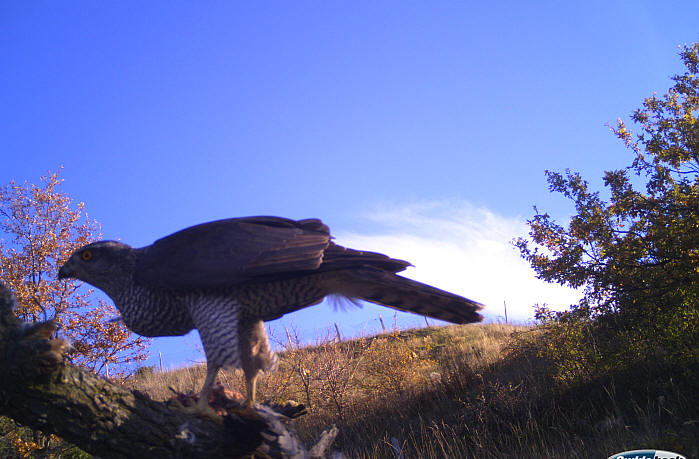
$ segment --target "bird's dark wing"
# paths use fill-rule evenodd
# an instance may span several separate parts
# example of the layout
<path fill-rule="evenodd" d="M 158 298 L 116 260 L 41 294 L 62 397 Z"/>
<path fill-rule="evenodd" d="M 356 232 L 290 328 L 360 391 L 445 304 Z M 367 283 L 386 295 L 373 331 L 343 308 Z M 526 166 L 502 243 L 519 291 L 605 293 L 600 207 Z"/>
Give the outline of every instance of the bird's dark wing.
<path fill-rule="evenodd" d="M 378 268 L 392 273 L 396 273 L 404 270 L 413 264 L 406 261 L 392 258 L 386 255 L 375 252 L 361 251 L 344 247 L 331 242 L 325 251 L 322 264 L 319 268 L 320 271 L 331 271 L 350 268 L 371 267 Z"/>
<path fill-rule="evenodd" d="M 134 280 L 143 285 L 166 288 L 198 288 L 227 286 L 261 277 L 299 271 L 310 271 L 318 268 L 322 261 L 324 252 L 330 241 L 329 228 L 316 218 L 298 221 L 276 217 L 261 216 L 229 219 L 211 222 L 190 227 L 158 240 L 152 245 L 142 249 L 134 274 Z"/>

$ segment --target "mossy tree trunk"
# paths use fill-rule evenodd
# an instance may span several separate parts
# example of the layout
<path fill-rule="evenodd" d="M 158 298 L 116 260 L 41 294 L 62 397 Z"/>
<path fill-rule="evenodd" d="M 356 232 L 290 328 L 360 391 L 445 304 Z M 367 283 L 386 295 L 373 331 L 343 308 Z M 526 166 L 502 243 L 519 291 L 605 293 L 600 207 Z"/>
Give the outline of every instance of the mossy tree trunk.
<path fill-rule="evenodd" d="M 50 339 L 56 327 L 50 322 L 28 325 L 21 322 L 13 313 L 15 302 L 13 295 L 0 282 L 0 413 L 28 427 L 57 435 L 88 452 L 105 458 L 138 457 L 156 458 L 165 457 L 240 457 L 262 451 L 272 455 L 282 454 L 278 447 L 285 444 L 303 457 L 308 455 L 292 433 L 280 426 L 279 417 L 269 420 L 264 417 L 250 419 L 226 415 L 222 422 L 193 416 L 166 403 L 154 401 L 140 392 L 127 390 L 96 375 L 64 362 L 64 355 L 69 345 L 61 339 Z"/>

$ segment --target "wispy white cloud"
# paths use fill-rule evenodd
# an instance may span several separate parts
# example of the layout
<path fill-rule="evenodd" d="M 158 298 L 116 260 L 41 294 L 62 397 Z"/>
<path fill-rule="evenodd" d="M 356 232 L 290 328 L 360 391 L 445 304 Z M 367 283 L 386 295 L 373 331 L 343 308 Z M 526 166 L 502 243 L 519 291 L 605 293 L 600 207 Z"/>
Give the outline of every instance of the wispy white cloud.
<path fill-rule="evenodd" d="M 533 304 L 547 304 L 554 309 L 562 310 L 580 299 L 580 293 L 574 290 L 539 280 L 529 265 L 511 244 L 513 238 L 526 235 L 528 231 L 524 219 L 505 217 L 462 201 L 420 202 L 393 208 L 378 208 L 365 216 L 369 231 L 336 233 L 336 240 L 339 244 L 363 250 L 377 251 L 410 261 L 414 266 L 405 271 L 403 275 L 484 303 L 486 316 L 493 319 L 504 315 L 503 301 L 507 304 L 508 317 L 521 322 L 533 316 Z"/>

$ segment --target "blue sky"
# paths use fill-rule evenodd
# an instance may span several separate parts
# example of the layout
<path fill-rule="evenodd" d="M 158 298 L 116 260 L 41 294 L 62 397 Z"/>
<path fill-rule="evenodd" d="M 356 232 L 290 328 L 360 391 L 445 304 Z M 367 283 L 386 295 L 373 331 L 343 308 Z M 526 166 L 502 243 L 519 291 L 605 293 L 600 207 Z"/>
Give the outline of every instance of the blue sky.
<path fill-rule="evenodd" d="M 576 293 L 540 284 L 507 242 L 525 232 L 533 204 L 564 220 L 572 210 L 565 200 L 548 192 L 543 170 L 577 169 L 599 187 L 602 171 L 628 165 L 629 155 L 604 125 L 629 115 L 647 95 L 668 89 L 671 75 L 682 71 L 677 46 L 699 40 L 699 3 L 689 2 L 336 2 L 4 2 L 0 5 L 0 181 L 36 182 L 43 173 L 63 165 L 64 189 L 102 224 L 103 237 L 141 246 L 188 225 L 226 217 L 267 214 L 296 218 L 319 217 L 329 224 L 339 243 L 408 259 L 416 265 L 407 275 L 486 303 L 491 321 L 502 315 L 502 301 L 507 301 L 510 315 L 525 321 L 535 301 L 563 307 L 573 301 Z M 392 310 L 370 307 L 341 313 L 324 304 L 286 317 L 272 326 L 278 336 L 285 326 L 293 326 L 310 338 L 336 322 L 347 335 L 378 330 L 377 314 L 392 324 Z M 162 350 L 166 364 L 175 365 L 199 358 L 196 337 L 156 340 L 153 350 Z M 399 316 L 401 327 L 416 322 L 415 316 Z"/>

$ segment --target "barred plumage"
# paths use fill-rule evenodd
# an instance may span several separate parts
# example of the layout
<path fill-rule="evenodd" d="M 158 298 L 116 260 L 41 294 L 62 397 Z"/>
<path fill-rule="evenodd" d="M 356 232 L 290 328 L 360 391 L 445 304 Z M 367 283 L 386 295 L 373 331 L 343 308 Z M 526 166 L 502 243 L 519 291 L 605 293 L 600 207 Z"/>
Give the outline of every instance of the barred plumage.
<path fill-rule="evenodd" d="M 207 377 L 199 399 L 205 404 L 219 368 L 228 367 L 243 368 L 246 377 L 249 405 L 254 402 L 255 380 L 259 372 L 275 369 L 277 358 L 269 346 L 263 322 L 320 302 L 327 295 L 339 295 L 354 299 L 360 299 L 457 323 L 477 322 L 483 319 L 477 312 L 482 306 L 477 302 L 395 275 L 411 264 L 377 253 L 359 251 L 342 247 L 331 242 L 329 230 L 320 220 L 310 219 L 297 221 L 275 217 L 248 217 L 216 221 L 191 227 L 156 241 L 153 245 L 138 249 L 113 241 L 99 241 L 77 250 L 59 271 L 59 278 L 75 277 L 100 288 L 113 299 L 126 325 L 135 332 L 147 336 L 183 335 L 195 328 L 200 332 L 207 360 Z"/>

